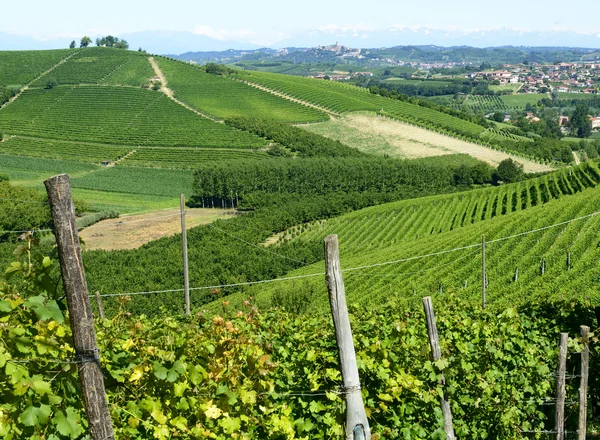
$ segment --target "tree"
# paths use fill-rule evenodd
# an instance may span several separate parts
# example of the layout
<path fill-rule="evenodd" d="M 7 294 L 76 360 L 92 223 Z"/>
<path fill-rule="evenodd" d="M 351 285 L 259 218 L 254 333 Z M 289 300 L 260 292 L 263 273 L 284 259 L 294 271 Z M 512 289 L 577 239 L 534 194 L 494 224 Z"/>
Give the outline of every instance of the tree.
<path fill-rule="evenodd" d="M 80 48 L 85 48 L 89 46 L 92 42 L 91 38 L 87 36 L 85 36 L 81 39 L 80 44 Z"/>
<path fill-rule="evenodd" d="M 496 111 L 492 116 L 492 120 L 493 120 L 500 123 L 504 122 L 504 112 Z"/>
<path fill-rule="evenodd" d="M 101 38 L 96 38 L 96 45 L 121 49 L 128 49 L 130 44 L 125 40 L 121 40 L 118 38 L 111 35 L 106 36 Z"/>
<path fill-rule="evenodd" d="M 523 166 L 521 163 L 514 161 L 510 158 L 500 161 L 496 172 L 498 180 L 508 183 L 516 182 L 522 180 L 524 175 Z"/>
<path fill-rule="evenodd" d="M 76 43 L 74 39 L 70 44 L 69 48 L 72 49 L 74 49 L 76 47 Z"/>
<path fill-rule="evenodd" d="M 586 138 L 590 136 L 592 131 L 592 125 L 591 121 L 588 116 L 589 109 L 588 104 L 582 103 L 577 105 L 570 122 L 571 128 L 573 132 L 576 132 L 577 137 L 582 138 Z"/>
<path fill-rule="evenodd" d="M 48 78 L 45 84 L 45 88 L 48 89 L 53 89 L 57 84 L 56 80 L 52 78 Z"/>

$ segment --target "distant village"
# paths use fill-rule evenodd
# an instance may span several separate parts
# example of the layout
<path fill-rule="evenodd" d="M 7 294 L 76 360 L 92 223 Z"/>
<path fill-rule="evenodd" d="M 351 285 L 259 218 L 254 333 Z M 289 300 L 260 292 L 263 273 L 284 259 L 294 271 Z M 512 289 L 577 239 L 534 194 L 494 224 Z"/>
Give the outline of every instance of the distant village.
<path fill-rule="evenodd" d="M 584 93 L 593 94 L 598 93 L 600 85 L 600 63 L 559 63 L 552 65 L 531 63 L 531 65 L 506 65 L 503 70 L 477 72 L 465 75 L 470 78 L 484 78 L 495 82 L 499 85 L 516 84 L 522 85 L 518 91 L 528 93 L 543 93 L 555 91 L 566 93 Z"/>

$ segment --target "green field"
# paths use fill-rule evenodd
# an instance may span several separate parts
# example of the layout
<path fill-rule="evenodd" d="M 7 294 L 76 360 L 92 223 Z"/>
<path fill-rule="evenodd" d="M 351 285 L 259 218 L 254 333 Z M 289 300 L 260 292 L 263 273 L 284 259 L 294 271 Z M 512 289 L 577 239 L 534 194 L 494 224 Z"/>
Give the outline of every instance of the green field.
<path fill-rule="evenodd" d="M 509 107 L 514 108 L 524 108 L 528 104 L 535 105 L 541 99 L 549 97 L 547 94 L 534 94 L 522 93 L 524 94 L 504 95 L 499 98 Z"/>
<path fill-rule="evenodd" d="M 295 246 L 317 246 L 329 234 L 338 234 L 343 268 L 373 266 L 345 274 L 346 289 L 351 301 L 364 307 L 376 307 L 393 297 L 401 301 L 419 301 L 421 297 L 439 292 L 440 282 L 447 291 L 478 300 L 481 268 L 480 251 L 481 233 L 490 241 L 527 232 L 593 213 L 600 208 L 599 188 L 600 172 L 596 165 L 587 165 L 570 173 L 564 170 L 531 181 L 463 193 L 410 200 L 369 208 L 326 221 L 319 221 L 295 227 L 282 234 L 273 249 L 284 254 Z M 600 223 L 600 216 L 593 216 L 574 223 L 488 244 L 489 302 L 502 305 L 529 300 L 533 294 L 545 298 L 564 295 L 568 292 L 559 286 L 569 284 L 569 292 L 577 290 L 580 295 L 591 295 L 600 300 L 589 279 L 600 276 L 596 244 L 599 240 L 596 233 Z M 313 312 L 327 313 L 327 296 L 314 296 L 322 290 L 319 277 L 293 280 L 238 293 L 229 298 L 237 304 L 249 296 L 255 296 L 262 307 L 272 305 L 272 295 L 304 294 L 311 292 L 307 307 Z M 293 277 L 323 272 L 321 262 L 292 272 L 286 276 Z M 567 250 L 578 266 L 568 273 L 564 268 Z M 544 278 L 539 277 L 540 263 L 544 257 L 548 268 Z M 444 252 L 429 258 L 411 259 L 415 256 L 434 254 Z M 519 283 L 514 282 L 515 267 L 519 267 Z"/>
<path fill-rule="evenodd" d="M 205 113 L 220 119 L 239 116 L 249 116 L 273 119 L 279 121 L 292 123 L 321 121 L 327 118 L 324 113 L 314 109 L 273 95 L 225 77 L 205 73 L 192 66 L 179 62 L 158 58 L 157 61 L 167 77 L 169 87 L 175 91 L 176 97 Z"/>
<path fill-rule="evenodd" d="M 26 90 L 19 99 L 0 112 L 0 131 L 7 134 L 25 135 L 49 139 L 129 145 L 184 146 L 254 148 L 264 145 L 264 141 L 256 136 L 248 134 L 199 116 L 174 102 L 158 91 L 119 87 L 61 86 L 50 90 L 42 89 Z"/>
<path fill-rule="evenodd" d="M 51 72 L 32 84 L 33 87 L 44 87 L 50 78 L 60 85 L 91 84 L 110 84 L 135 86 L 139 87 L 147 83 L 154 76 L 154 72 L 148 60 L 147 56 L 140 53 L 101 47 L 79 49 L 74 56 Z"/>
<path fill-rule="evenodd" d="M 32 81 L 39 75 L 70 55 L 73 52 L 69 50 L 54 50 L 50 51 L 0 51 L 0 86 L 18 85 L 22 86 Z"/>

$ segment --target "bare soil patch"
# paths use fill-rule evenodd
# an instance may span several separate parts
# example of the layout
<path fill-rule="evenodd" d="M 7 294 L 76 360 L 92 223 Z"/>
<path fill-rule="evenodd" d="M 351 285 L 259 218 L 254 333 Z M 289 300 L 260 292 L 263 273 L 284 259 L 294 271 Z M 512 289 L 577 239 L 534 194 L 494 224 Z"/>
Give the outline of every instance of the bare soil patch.
<path fill-rule="evenodd" d="M 136 249 L 148 242 L 164 237 L 174 235 L 181 232 L 181 223 L 179 209 L 170 209 L 141 214 L 123 216 L 117 219 L 104 220 L 80 232 L 80 236 L 85 241 L 85 250 L 113 250 Z M 228 210 L 194 208 L 186 210 L 186 229 L 218 220 L 235 216 L 235 211 Z"/>

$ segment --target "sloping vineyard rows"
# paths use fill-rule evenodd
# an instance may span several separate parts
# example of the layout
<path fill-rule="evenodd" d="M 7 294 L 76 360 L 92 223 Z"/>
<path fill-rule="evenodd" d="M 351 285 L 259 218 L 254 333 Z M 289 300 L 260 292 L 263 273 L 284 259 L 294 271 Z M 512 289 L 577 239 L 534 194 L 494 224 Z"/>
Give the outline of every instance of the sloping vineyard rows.
<path fill-rule="evenodd" d="M 49 79 L 53 79 L 60 85 L 89 84 L 99 84 L 123 68 L 127 71 L 134 67 L 135 71 L 131 76 L 126 74 L 124 84 L 140 86 L 155 75 L 146 57 L 139 53 L 124 50 L 99 47 L 80 49 L 75 56 L 32 84 L 33 87 L 44 87 Z M 131 66 L 125 68 L 133 59 L 143 60 L 137 62 L 133 61 Z"/>
<path fill-rule="evenodd" d="M 68 56 L 73 51 L 67 50 L 50 50 L 48 51 L 0 51 L 0 86 L 21 86 L 30 82 L 57 63 Z"/>
<path fill-rule="evenodd" d="M 243 116 L 250 116 L 260 118 L 266 118 L 278 121 L 291 123 L 323 121 L 327 119 L 327 115 L 313 108 L 281 98 L 225 77 L 205 73 L 192 66 L 160 58 L 156 59 L 166 76 L 169 87 L 174 90 L 177 97 L 201 111 L 220 119 Z"/>
<path fill-rule="evenodd" d="M 469 95 L 462 104 L 476 112 L 483 112 L 487 113 L 497 111 L 508 111 L 509 107 L 498 96 L 494 95 Z"/>
<path fill-rule="evenodd" d="M 149 86 L 149 80 L 155 76 L 155 72 L 146 56 L 132 56 L 124 63 L 110 73 L 101 80 L 101 84 L 110 85 L 148 86 Z"/>
<path fill-rule="evenodd" d="M 139 168 L 115 166 L 103 169 L 77 177 L 71 179 L 73 188 L 101 191 L 147 195 L 176 197 L 184 193 L 190 195 L 192 184 L 192 172 L 187 170 L 155 169 Z"/>
<path fill-rule="evenodd" d="M 496 242 L 492 240 L 513 236 L 592 214 L 600 210 L 597 187 L 582 192 L 507 215 L 467 224 L 462 228 L 451 230 L 438 229 L 431 219 L 439 211 L 431 210 L 427 213 L 415 211 L 410 226 L 393 222 L 395 226 L 385 227 L 390 220 L 382 215 L 377 222 L 351 223 L 345 229 L 339 228 L 343 268 L 370 267 L 345 273 L 344 280 L 349 301 L 367 308 L 378 307 L 392 299 L 409 307 L 418 307 L 421 296 L 434 295 L 442 301 L 450 295 L 461 297 L 474 304 L 481 304 L 481 234 L 486 236 L 486 266 L 488 278 L 487 304 L 499 310 L 523 304 L 563 299 L 600 301 L 595 285 L 600 276 L 600 266 L 598 257 L 600 214 L 555 227 Z M 322 272 L 322 262 L 286 274 L 291 280 L 251 289 L 228 289 L 232 294 L 227 298 L 236 307 L 252 295 L 260 306 L 295 304 L 294 297 L 301 298 L 301 310 L 325 314 L 329 307 L 320 279 L 311 277 L 297 281 L 293 277 Z M 322 239 L 330 232 L 327 226 L 308 243 L 302 233 L 296 240 L 275 249 L 284 254 L 293 246 L 322 246 Z M 480 218 L 486 207 L 465 203 L 462 208 L 467 217 Z M 571 252 L 571 268 L 567 269 L 567 252 Z M 444 219 L 445 224 L 455 218 L 452 214 Z M 216 311 L 219 305 L 215 303 L 209 309 Z M 411 258 L 419 255 L 432 255 L 425 258 Z M 428 223 L 428 227 L 418 227 L 421 222 Z M 542 258 L 546 266 L 542 276 Z M 374 243 L 364 247 L 359 244 Z"/>
<path fill-rule="evenodd" d="M 499 140 L 506 138 L 522 142 L 532 142 L 533 139 L 522 136 L 517 135 L 506 130 L 499 129 L 493 128 L 489 128 L 486 132 L 481 135 L 482 138 L 486 138 L 491 139 L 495 138 Z"/>
<path fill-rule="evenodd" d="M 451 231 L 469 225 L 548 203 L 550 200 L 557 199 L 595 187 L 600 183 L 600 172 L 596 164 L 589 162 L 579 166 L 554 172 L 538 178 L 492 188 L 480 189 L 453 195 L 432 196 L 414 201 L 401 201 L 383 206 L 369 208 L 307 228 L 298 236 L 297 240 L 319 240 L 326 235 L 334 233 L 339 235 L 341 249 L 349 252 L 386 247 L 402 241 L 412 240 Z M 280 242 L 288 241 L 297 231 L 291 230 L 289 236 L 282 235 Z M 378 237 L 375 241 L 373 235 Z"/>
<path fill-rule="evenodd" d="M 190 149 L 184 148 L 136 148 L 135 152 L 119 163 L 119 166 L 168 168 L 194 169 L 206 162 L 210 162 L 238 160 L 263 160 L 271 158 L 267 153 L 254 150 L 214 149 L 210 149 L 194 148 Z"/>
<path fill-rule="evenodd" d="M 335 82 L 259 72 L 243 72 L 236 74 L 240 79 L 259 84 L 268 88 L 322 107 L 334 112 L 340 113 L 365 110 L 376 111 L 382 114 L 442 132 L 463 136 L 478 140 L 486 128 L 474 123 L 425 107 L 398 100 L 385 98 L 371 93 L 366 89 Z"/>
<path fill-rule="evenodd" d="M 0 144 L 0 153 L 41 158 L 67 160 L 99 164 L 104 160 L 114 161 L 126 155 L 131 149 L 127 147 L 121 147 L 105 145 L 77 143 L 14 136 L 10 137 Z"/>
<path fill-rule="evenodd" d="M 0 131 L 9 134 L 17 134 L 54 139 L 126 145 L 219 147 L 251 148 L 263 146 L 265 141 L 257 136 L 200 117 L 169 99 L 163 93 L 133 88 L 80 86 L 82 87 L 57 87 L 51 90 L 40 89 L 28 90 L 16 101 L 0 113 Z"/>
<path fill-rule="evenodd" d="M 330 317 L 293 315 L 282 310 L 257 311 L 251 303 L 241 309 L 225 308 L 213 320 L 200 313 L 185 320 L 165 315 L 152 319 L 127 313 L 128 307 L 124 300 L 122 310 L 116 318 L 99 322 L 96 327 L 111 416 L 117 437 L 126 439 L 211 438 L 221 440 L 243 436 L 250 439 L 266 438 L 297 439 L 316 438 L 343 439 L 344 408 L 334 331 Z M 447 381 L 446 395 L 452 403 L 454 428 L 461 438 L 522 439 L 532 438 L 526 431 L 548 428 L 543 402 L 552 396 L 557 355 L 556 338 L 559 331 L 576 331 L 575 325 L 554 319 L 558 312 L 566 313 L 575 323 L 587 319 L 580 309 L 589 303 L 553 303 L 531 311 L 512 308 L 501 312 L 474 310 L 465 302 L 451 298 L 436 302 L 436 312 L 444 361 L 431 363 L 423 312 L 392 303 L 376 311 L 351 312 L 357 359 L 364 399 L 374 435 L 388 439 L 421 439 L 444 438 L 443 419 L 439 411 L 440 379 L 442 371 Z M 6 325 L 1 328 L 0 357 L 4 382 L 8 385 L 0 389 L 1 432 L 6 440 L 36 439 L 40 430 L 55 439 L 85 439 L 85 413 L 78 388 L 77 370 L 67 364 L 72 357 L 70 328 L 57 303 L 40 292 L 40 287 L 33 285 L 34 296 L 21 294 L 10 284 L 0 291 L 0 313 Z M 574 393 L 572 384 L 568 384 L 569 399 Z M 593 355 L 591 373 L 596 369 Z"/>

